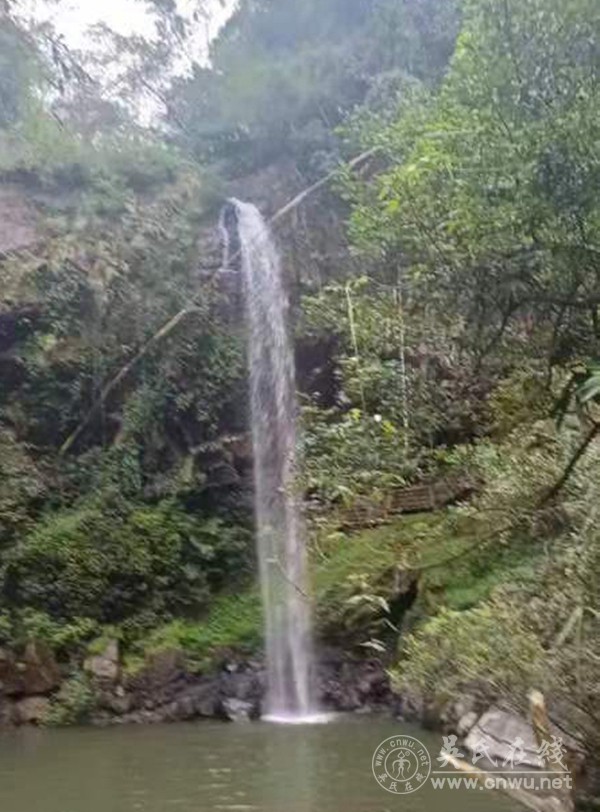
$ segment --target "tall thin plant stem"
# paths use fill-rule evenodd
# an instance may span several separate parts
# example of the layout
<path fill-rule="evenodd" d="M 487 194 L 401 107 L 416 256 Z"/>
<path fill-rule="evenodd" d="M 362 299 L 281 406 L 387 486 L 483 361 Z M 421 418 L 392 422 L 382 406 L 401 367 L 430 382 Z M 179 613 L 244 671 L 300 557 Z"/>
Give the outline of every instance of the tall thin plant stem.
<path fill-rule="evenodd" d="M 362 372 L 358 344 L 355 320 L 354 315 L 354 309 L 352 300 L 350 283 L 346 283 L 345 289 L 348 317 L 352 343 L 358 378 L 363 415 L 366 415 L 366 401 L 362 376 Z"/>
<path fill-rule="evenodd" d="M 404 309 L 404 295 L 403 280 L 401 269 L 398 267 L 397 280 L 397 284 L 395 292 L 399 321 L 399 329 L 400 373 L 402 390 L 401 395 L 402 423 L 404 432 L 404 447 L 405 455 L 408 456 L 409 450 L 410 417 L 409 408 L 409 391 L 406 358 L 406 323 Z"/>

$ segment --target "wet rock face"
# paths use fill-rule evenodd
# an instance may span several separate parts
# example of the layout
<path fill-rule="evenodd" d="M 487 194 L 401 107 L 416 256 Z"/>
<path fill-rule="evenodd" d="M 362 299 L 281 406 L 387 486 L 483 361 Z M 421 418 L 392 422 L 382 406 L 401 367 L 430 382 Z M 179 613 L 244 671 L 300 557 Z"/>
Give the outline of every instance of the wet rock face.
<path fill-rule="evenodd" d="M 45 644 L 38 642 L 29 642 L 22 656 L 18 658 L 13 654 L 5 650 L 0 650 L 0 693 L 8 697 L 43 695 L 47 694 L 58 688 L 61 682 L 61 673 L 52 653 Z"/>
<path fill-rule="evenodd" d="M 469 711 L 460 717 L 456 727 L 458 735 L 462 737 L 467 735 L 474 726 L 477 721 L 478 717 L 477 713 L 474 711 Z"/>
<path fill-rule="evenodd" d="M 234 698 L 226 698 L 221 705 L 222 711 L 226 719 L 233 722 L 247 722 L 256 717 L 256 708 L 254 703 Z"/>
<path fill-rule="evenodd" d="M 6 696 L 12 696 L 20 693 L 21 685 L 21 675 L 17 665 L 16 659 L 12 653 L 0 648 L 0 692 Z"/>
<path fill-rule="evenodd" d="M 329 652 L 320 659 L 318 667 L 318 691 L 320 703 L 327 709 L 338 711 L 377 710 L 391 707 L 395 703 L 388 676 L 381 661 L 377 659 L 362 660 L 349 657 L 337 652 Z"/>
<path fill-rule="evenodd" d="M 466 736 L 485 710 L 490 706 L 490 702 L 486 700 L 475 691 L 474 693 L 464 693 L 457 698 L 449 701 L 438 711 L 439 721 L 444 732 L 455 733 L 462 737 Z"/>
<path fill-rule="evenodd" d="M 100 697 L 100 711 L 94 721 L 105 724 L 113 722 L 128 723 L 150 723 L 184 721 L 200 718 L 218 718 L 226 720 L 239 721 L 259 716 L 262 697 L 264 693 L 264 677 L 261 664 L 251 662 L 224 662 L 217 672 L 205 675 L 192 674 L 187 667 L 184 654 L 175 648 L 150 655 L 144 668 L 136 674 L 125 679 L 120 691 L 106 692 Z"/>
<path fill-rule="evenodd" d="M 60 686 L 62 675 L 51 651 L 46 645 L 40 642 L 29 642 L 21 656 L 17 657 L 14 653 L 0 648 L 0 727 L 4 725 L 36 725 L 42 723 L 50 708 L 50 700 L 48 696 Z"/>
<path fill-rule="evenodd" d="M 29 696 L 15 702 L 12 708 L 12 723 L 18 726 L 25 725 L 38 725 L 43 722 L 50 709 L 50 698 L 43 696 Z"/>
<path fill-rule="evenodd" d="M 177 722 L 205 718 L 239 722 L 260 718 L 266 686 L 265 670 L 261 662 L 226 653 L 218 669 L 210 674 L 196 674 L 188 668 L 184 652 L 177 649 L 166 650 L 150 655 L 144 667 L 134 675 L 123 676 L 117 641 L 110 641 L 101 653 L 87 658 L 84 667 L 94 694 L 95 711 L 91 718 L 92 723 L 102 724 Z M 49 693 L 61 702 L 60 671 L 50 652 L 41 643 L 31 643 L 21 659 L 0 649 L 0 724 L 40 724 L 49 709 Z M 338 651 L 321 652 L 315 680 L 319 705 L 323 710 L 344 711 L 376 711 L 394 708 L 397 701 L 391 690 L 383 664 L 377 659 L 357 659 Z"/>
<path fill-rule="evenodd" d="M 497 708 L 491 708 L 483 714 L 469 732 L 465 740 L 465 746 L 471 753 L 482 752 L 483 745 L 493 762 L 508 763 L 513 753 L 514 743 L 518 741 L 522 750 L 521 765 L 525 768 L 543 769 L 544 763 L 537 752 L 538 746 L 532 727 L 524 718 Z"/>
<path fill-rule="evenodd" d="M 168 650 L 151 656 L 142 671 L 124 681 L 119 696 L 117 691 L 105 692 L 99 696 L 99 712 L 93 721 L 100 723 L 149 723 L 191 720 L 199 718 L 215 718 L 239 722 L 260 717 L 266 685 L 263 663 L 235 659 L 224 661 L 216 672 L 204 675 L 193 674 L 187 669 L 183 653 L 177 650 Z M 325 710 L 344 711 L 384 710 L 393 707 L 395 701 L 382 663 L 376 659 L 360 660 L 345 656 L 338 652 L 330 652 L 318 665 L 316 681 L 320 706 Z"/>
<path fill-rule="evenodd" d="M 24 667 L 22 677 L 23 693 L 29 695 L 49 693 L 59 687 L 62 677 L 60 670 L 52 652 L 45 644 L 38 642 L 32 642 L 27 645 L 23 659 Z"/>
<path fill-rule="evenodd" d="M 134 708 L 152 710 L 158 707 L 171 703 L 179 696 L 185 694 L 187 690 L 193 683 L 193 676 L 189 674 L 186 668 L 186 661 L 183 652 L 177 649 L 168 649 L 151 655 L 147 658 L 146 663 L 142 670 L 124 680 L 123 686 L 126 692 L 132 696 Z"/>
<path fill-rule="evenodd" d="M 84 663 L 84 671 L 89 674 L 92 680 L 101 684 L 108 685 L 115 685 L 119 682 L 120 676 L 120 663 L 119 646 L 118 641 L 114 640 L 108 642 L 104 650 L 101 654 L 87 658 Z"/>

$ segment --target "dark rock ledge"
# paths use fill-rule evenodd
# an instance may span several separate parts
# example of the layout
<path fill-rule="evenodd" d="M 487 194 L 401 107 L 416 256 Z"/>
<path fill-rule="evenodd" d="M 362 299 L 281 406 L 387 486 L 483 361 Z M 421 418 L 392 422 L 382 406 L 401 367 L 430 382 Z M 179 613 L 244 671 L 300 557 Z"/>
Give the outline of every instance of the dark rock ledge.
<path fill-rule="evenodd" d="M 97 725 L 171 722 L 207 718 L 239 721 L 260 717 L 265 687 L 264 667 L 259 660 L 243 659 L 232 653 L 224 653 L 218 666 L 209 674 L 198 674 L 188 669 L 183 651 L 166 650 L 150 655 L 142 669 L 131 676 L 122 671 L 118 642 L 110 641 L 102 652 L 86 659 L 82 666 L 93 693 L 86 720 Z M 41 643 L 30 643 L 20 657 L 0 649 L 0 725 L 44 724 L 52 707 L 68 700 L 68 686 L 50 650 Z M 393 708 L 395 702 L 384 666 L 378 659 L 357 659 L 336 650 L 321 652 L 316 673 L 316 684 L 320 705 L 327 710 L 368 712 Z"/>
<path fill-rule="evenodd" d="M 224 658 L 218 670 L 209 675 L 194 675 L 186 669 L 184 656 L 179 651 L 163 651 L 150 657 L 146 666 L 134 676 L 125 678 L 118 684 L 98 684 L 98 676 L 93 677 L 96 689 L 98 707 L 91 720 L 97 724 L 150 723 L 190 720 L 197 718 L 217 718 L 236 721 L 260 718 L 265 686 L 265 676 L 262 663 L 255 660 L 242 660 L 233 656 Z M 324 654 L 319 663 L 316 678 L 320 703 L 326 710 L 351 711 L 388 710 L 393 704 L 393 697 L 386 672 L 379 659 L 357 660 L 335 650 Z"/>

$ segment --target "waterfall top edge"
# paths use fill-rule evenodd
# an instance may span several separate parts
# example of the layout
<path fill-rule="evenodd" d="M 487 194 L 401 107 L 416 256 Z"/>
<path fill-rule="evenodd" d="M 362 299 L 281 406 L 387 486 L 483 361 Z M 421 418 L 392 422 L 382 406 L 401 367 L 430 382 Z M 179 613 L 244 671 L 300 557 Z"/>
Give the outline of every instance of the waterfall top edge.
<path fill-rule="evenodd" d="M 256 208 L 253 204 L 246 201 L 243 201 L 235 197 L 228 197 L 226 203 L 227 203 L 237 208 L 249 207 Z"/>

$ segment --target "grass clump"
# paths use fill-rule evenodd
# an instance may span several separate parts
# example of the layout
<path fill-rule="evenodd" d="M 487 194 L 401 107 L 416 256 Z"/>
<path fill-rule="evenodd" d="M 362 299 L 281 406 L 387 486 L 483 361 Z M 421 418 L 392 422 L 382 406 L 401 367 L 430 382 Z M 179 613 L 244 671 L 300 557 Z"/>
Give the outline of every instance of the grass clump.
<path fill-rule="evenodd" d="M 260 646 L 262 638 L 262 623 L 260 597 L 256 589 L 245 592 L 222 595 L 216 598 L 209 613 L 203 621 L 194 621 L 177 619 L 158 628 L 145 638 L 136 643 L 126 661 L 126 671 L 135 671 L 142 665 L 145 656 L 164 650 L 176 648 L 183 650 L 192 669 L 207 670 L 214 664 L 217 657 L 225 651 L 231 649 L 245 653 L 252 653 Z"/>

